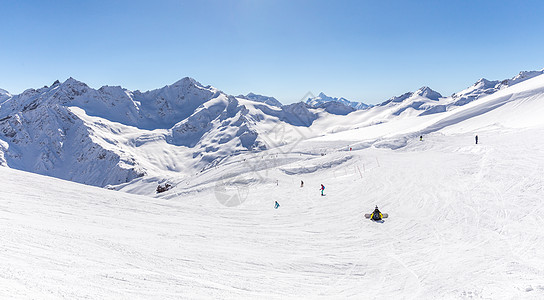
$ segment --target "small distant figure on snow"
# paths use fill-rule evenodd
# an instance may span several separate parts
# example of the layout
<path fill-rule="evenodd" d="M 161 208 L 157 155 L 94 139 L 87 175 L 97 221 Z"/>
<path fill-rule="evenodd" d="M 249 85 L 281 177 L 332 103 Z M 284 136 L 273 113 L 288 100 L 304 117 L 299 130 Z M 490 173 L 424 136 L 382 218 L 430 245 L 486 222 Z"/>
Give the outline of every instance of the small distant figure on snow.
<path fill-rule="evenodd" d="M 157 186 L 156 193 L 161 193 L 169 190 L 172 186 L 169 184 L 167 183 L 163 186 L 159 184 L 159 185 Z"/>
<path fill-rule="evenodd" d="M 383 217 L 383 215 L 378 208 L 378 206 L 376 206 L 374 212 L 371 214 L 370 219 L 373 220 L 378 221 L 382 219 Z"/>
<path fill-rule="evenodd" d="M 276 184 L 278 187 L 279 183 L 279 180 L 276 180 Z"/>
<path fill-rule="evenodd" d="M 302 188 L 304 184 L 304 183 L 301 179 L 300 187 Z"/>
<path fill-rule="evenodd" d="M 349 151 L 352 151 L 352 147 L 351 148 L 350 146 Z"/>
<path fill-rule="evenodd" d="M 388 214 L 386 213 L 381 213 L 377 205 L 375 209 L 372 214 L 365 214 L 365 218 L 369 219 L 373 221 L 376 221 L 380 223 L 383 223 L 382 219 L 387 218 L 388 218 Z"/>
<path fill-rule="evenodd" d="M 280 205 L 279 204 L 276 200 L 274 206 L 275 209 L 278 209 Z"/>
<path fill-rule="evenodd" d="M 322 196 L 324 196 L 324 190 L 325 188 L 323 184 L 321 184 L 321 189 L 320 187 L 321 195 Z"/>
<path fill-rule="evenodd" d="M 478 135 L 476 135 L 475 138 L 475 143 L 478 144 Z"/>
<path fill-rule="evenodd" d="M 420 141 L 422 141 L 422 137 L 423 138 L 421 134 L 420 136 Z"/>

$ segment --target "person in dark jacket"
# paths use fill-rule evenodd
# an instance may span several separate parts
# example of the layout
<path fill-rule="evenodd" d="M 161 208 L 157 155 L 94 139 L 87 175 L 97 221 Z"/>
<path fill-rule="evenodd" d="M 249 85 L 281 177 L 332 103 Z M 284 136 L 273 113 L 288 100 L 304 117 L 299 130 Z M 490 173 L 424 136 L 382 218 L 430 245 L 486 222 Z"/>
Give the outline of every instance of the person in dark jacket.
<path fill-rule="evenodd" d="M 478 135 L 476 135 L 475 138 L 475 143 L 478 144 Z"/>
<path fill-rule="evenodd" d="M 370 219 L 373 220 L 377 221 L 382 219 L 383 217 L 383 215 L 379 210 L 377 205 L 373 213 L 371 214 Z"/>

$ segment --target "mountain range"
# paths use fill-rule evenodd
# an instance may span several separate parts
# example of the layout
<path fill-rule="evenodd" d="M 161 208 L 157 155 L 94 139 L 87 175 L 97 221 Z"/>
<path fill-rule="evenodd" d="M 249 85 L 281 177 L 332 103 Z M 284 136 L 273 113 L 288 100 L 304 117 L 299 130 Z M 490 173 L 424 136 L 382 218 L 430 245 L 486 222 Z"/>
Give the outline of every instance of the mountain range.
<path fill-rule="evenodd" d="M 106 86 L 96 89 L 72 78 L 37 89 L 28 89 L 17 96 L 0 89 L 0 165 L 101 187 L 124 184 L 140 178 L 188 177 L 218 165 L 225 159 L 241 153 L 256 153 L 295 144 L 298 140 L 315 138 L 327 133 L 343 131 L 385 123 L 406 118 L 414 118 L 448 112 L 542 74 L 542 70 L 520 73 L 511 79 L 496 81 L 481 79 L 466 89 L 447 97 L 427 87 L 391 98 L 377 105 L 372 105 L 327 96 L 322 93 L 305 101 L 284 106 L 275 98 L 251 93 L 238 96 L 229 95 L 211 86 L 205 86 L 188 77 L 158 89 L 145 92 L 128 90 L 118 86 Z M 379 146 L 379 137 L 372 142 Z"/>

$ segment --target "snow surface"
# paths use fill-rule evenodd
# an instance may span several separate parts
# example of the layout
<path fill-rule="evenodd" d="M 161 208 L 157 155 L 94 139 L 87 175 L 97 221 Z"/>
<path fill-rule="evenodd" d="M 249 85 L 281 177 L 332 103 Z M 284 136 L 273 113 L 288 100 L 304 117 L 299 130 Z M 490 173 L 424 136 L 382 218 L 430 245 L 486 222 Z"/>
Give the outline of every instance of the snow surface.
<path fill-rule="evenodd" d="M 399 108 L 383 106 L 369 111 L 356 111 L 346 116 L 330 115 L 321 110 L 308 111 L 302 103 L 285 108 L 219 95 L 194 111 L 194 116 L 213 114 L 215 105 L 234 105 L 216 120 L 239 119 L 241 111 L 250 121 L 260 115 L 264 104 L 268 113 L 255 128 L 265 143 L 276 147 L 222 156 L 197 172 L 185 162 L 194 162 L 191 151 L 167 142 L 170 129 L 145 130 L 87 114 L 80 106 L 68 107 L 74 121 L 93 129 L 92 143 L 120 150 L 128 156 L 136 156 L 148 174 L 107 190 L 7 168 L 0 168 L 0 298 L 49 299 L 91 299 L 132 298 L 169 299 L 190 298 L 265 299 L 338 298 L 369 299 L 435 299 L 439 298 L 544 299 L 543 215 L 544 211 L 544 139 L 544 75 L 539 75 L 442 113 L 420 116 L 412 113 L 390 114 Z M 363 218 L 377 205 L 390 217 L 378 224 Z M 171 183 L 174 188 L 161 194 L 154 193 L 158 184 Z M 307 126 L 295 126 L 285 122 L 302 112 L 307 114 L 296 121 Z M 227 131 L 235 127 L 214 126 L 211 130 Z M 320 183 L 326 186 L 324 198 L 319 193 Z M 14 144 L 0 142 L 4 150 Z M 479 145 L 473 140 L 478 133 Z M 275 200 L 281 206 L 274 210 Z"/>
<path fill-rule="evenodd" d="M 248 94 L 244 96 L 242 95 L 238 96 L 238 98 L 244 98 L 246 99 L 265 103 L 269 105 L 274 106 L 281 107 L 282 103 L 277 100 L 276 98 L 252 93 L 248 93 Z"/>
<path fill-rule="evenodd" d="M 541 128 L 517 132 L 480 132 L 482 145 L 472 145 L 472 135 L 449 135 L 437 133 L 426 137 L 425 142 L 413 141 L 401 151 L 370 149 L 349 152 L 351 159 L 340 162 L 348 153 L 338 152 L 316 158 L 329 167 L 288 175 L 275 167 L 260 173 L 272 182 L 228 184 L 226 193 L 245 193 L 243 203 L 235 208 L 222 205 L 215 189 L 183 194 L 173 190 L 168 198 L 151 198 L 95 188 L 0 167 L 0 221 L 1 229 L 0 296 L 7 298 L 150 298 L 163 299 L 186 298 L 412 298 L 539 298 L 544 297 L 542 245 L 543 184 L 544 154 L 541 141 L 531 138 L 544 133 Z M 383 223 L 374 223 L 362 218 L 377 205 L 391 216 Z M 319 196 L 319 183 L 326 185 L 326 197 Z M 236 173 L 243 170 L 230 165 L 227 171 Z M 281 206 L 274 211 L 273 204 L 277 199 Z M 300 189 L 299 180 L 304 180 L 305 186 Z M 368 291 L 380 291 L 376 297 Z"/>
<path fill-rule="evenodd" d="M 11 97 L 11 94 L 7 91 L 3 89 L 0 88 L 0 105 L 6 100 Z"/>

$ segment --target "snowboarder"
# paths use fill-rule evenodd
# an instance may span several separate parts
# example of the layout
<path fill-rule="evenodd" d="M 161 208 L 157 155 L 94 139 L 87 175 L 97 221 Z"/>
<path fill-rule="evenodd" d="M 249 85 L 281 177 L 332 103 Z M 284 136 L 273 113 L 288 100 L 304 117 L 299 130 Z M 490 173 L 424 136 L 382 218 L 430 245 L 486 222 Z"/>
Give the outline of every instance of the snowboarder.
<path fill-rule="evenodd" d="M 274 208 L 277 209 L 278 209 L 280 205 L 279 204 L 276 200 L 275 203 Z"/>
<path fill-rule="evenodd" d="M 324 190 L 325 188 L 323 184 L 321 184 L 321 189 L 320 187 L 321 195 L 322 196 L 324 196 Z"/>
<path fill-rule="evenodd" d="M 388 214 L 387 213 L 383 213 L 383 215 L 379 210 L 377 205 L 376 207 L 372 214 L 365 214 L 365 218 L 375 221 L 380 221 L 385 218 L 388 218 Z"/>
<path fill-rule="evenodd" d="M 383 214 L 379 211 L 378 206 L 376 206 L 374 212 L 371 214 L 370 219 L 373 220 L 377 221 L 382 219 L 383 218 Z"/>
<path fill-rule="evenodd" d="M 302 188 L 304 184 L 305 183 L 301 180 L 300 188 L 301 187 Z"/>
<path fill-rule="evenodd" d="M 475 138 L 475 143 L 478 144 L 478 135 L 476 135 Z"/>

